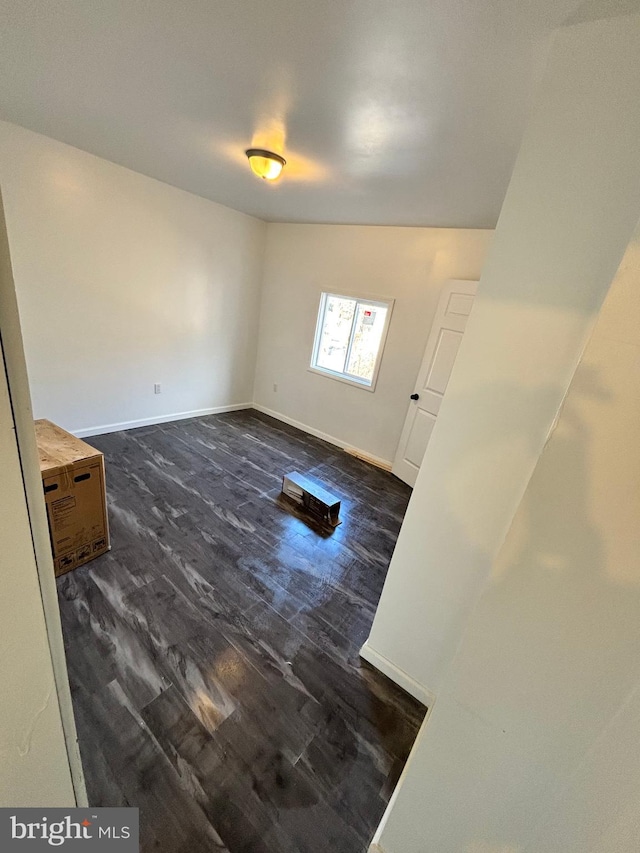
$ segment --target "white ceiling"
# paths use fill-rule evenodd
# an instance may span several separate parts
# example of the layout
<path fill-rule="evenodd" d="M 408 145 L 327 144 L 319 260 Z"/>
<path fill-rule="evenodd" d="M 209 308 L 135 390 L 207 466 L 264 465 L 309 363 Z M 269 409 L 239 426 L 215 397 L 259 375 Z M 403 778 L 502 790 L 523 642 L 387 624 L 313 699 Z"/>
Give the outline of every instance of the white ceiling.
<path fill-rule="evenodd" d="M 533 84 L 541 68 L 550 31 L 583 5 L 579 0 L 0 0 L 0 116 L 145 174 L 245 212 L 276 221 L 483 227 L 495 226 L 521 137 Z M 289 162 L 279 182 L 270 185 L 252 175 L 243 152 L 252 144 L 280 149 Z"/>

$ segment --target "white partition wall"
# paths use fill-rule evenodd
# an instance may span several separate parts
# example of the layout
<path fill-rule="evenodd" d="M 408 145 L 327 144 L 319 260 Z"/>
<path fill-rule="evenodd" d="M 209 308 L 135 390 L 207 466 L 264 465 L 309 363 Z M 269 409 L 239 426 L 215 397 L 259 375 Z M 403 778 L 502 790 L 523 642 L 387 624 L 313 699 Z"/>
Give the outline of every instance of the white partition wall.
<path fill-rule="evenodd" d="M 400 534 L 365 653 L 410 688 L 411 682 L 437 694 L 461 639 L 467 620 L 541 451 L 603 299 L 640 214 L 640 62 L 640 27 L 635 16 L 578 25 L 559 31 L 518 158 L 457 360 Z"/>
<path fill-rule="evenodd" d="M 583 356 L 583 345 L 640 215 L 640 63 L 640 16 L 582 24 L 559 33 L 515 171 L 450 390 L 418 481 L 369 643 L 439 695 L 414 750 L 375 842 L 385 853 L 605 853 L 635 853 L 640 825 L 637 735 L 640 682 L 638 623 L 640 617 L 639 456 L 640 272 L 638 237 L 631 243 Z M 392 618 L 405 626 L 404 636 L 389 634 Z"/>

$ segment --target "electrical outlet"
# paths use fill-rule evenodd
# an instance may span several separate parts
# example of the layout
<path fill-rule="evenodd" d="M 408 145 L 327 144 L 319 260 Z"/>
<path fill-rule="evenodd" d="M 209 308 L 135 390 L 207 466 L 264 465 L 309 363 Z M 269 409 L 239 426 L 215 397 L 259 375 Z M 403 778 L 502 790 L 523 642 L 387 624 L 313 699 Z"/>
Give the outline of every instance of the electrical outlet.
<path fill-rule="evenodd" d="M 278 391 L 278 387 L 277 383 L 273 383 L 273 391 L 276 392 Z"/>
<path fill-rule="evenodd" d="M 154 383 L 154 394 L 160 394 L 162 390 L 161 388 L 161 384 L 159 383 Z"/>

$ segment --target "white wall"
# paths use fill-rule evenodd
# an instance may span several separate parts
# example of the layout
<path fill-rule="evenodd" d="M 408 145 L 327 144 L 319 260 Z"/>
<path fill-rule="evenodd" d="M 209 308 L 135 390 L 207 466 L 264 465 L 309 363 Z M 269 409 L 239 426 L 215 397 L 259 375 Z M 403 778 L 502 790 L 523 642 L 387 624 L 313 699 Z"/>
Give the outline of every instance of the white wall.
<path fill-rule="evenodd" d="M 0 705 L 0 754 L 2 762 L 0 777 L 0 806 L 74 806 L 75 801 L 55 685 L 32 545 L 15 435 L 3 368 L 0 372 L 0 464 L 2 472 L 2 511 L 0 515 L 0 580 L 3 590 L 0 600 L 1 648 L 0 675 L 3 696 Z"/>
<path fill-rule="evenodd" d="M 260 406 L 333 437 L 340 442 L 387 461 L 393 460 L 443 282 L 448 278 L 479 279 L 492 231 L 478 230 L 320 225 L 268 224 L 265 259 L 260 334 L 254 400 Z M 375 393 L 308 372 L 321 291 L 389 297 L 396 299 Z"/>
<path fill-rule="evenodd" d="M 638 227 L 571 385 L 556 427 L 541 456 L 474 614 L 381 837 L 381 845 L 389 853 L 455 852 L 517 853 L 636 853 L 640 836 L 640 525 L 640 335 L 640 231 Z"/>
<path fill-rule="evenodd" d="M 386 461 L 393 458 L 443 281 L 449 278 L 479 278 L 492 232 L 475 230 L 275 224 L 264 223 L 9 123 L 0 122 L 0 171 L 35 415 L 49 418 L 80 434 L 252 402 Z M 319 298 L 323 288 L 390 297 L 396 301 L 378 382 L 374 393 L 308 372 Z M 155 382 L 162 383 L 162 395 L 153 395 Z M 256 361 L 261 293 L 260 345 Z"/>
<path fill-rule="evenodd" d="M 154 421 L 182 413 L 252 402 L 261 273 L 265 226 L 262 222 L 13 125 L 0 122 L 0 183 L 3 192 L 35 414 L 86 434 L 99 427 L 140 420 Z M 162 382 L 162 395 L 153 395 L 153 383 Z"/>
<path fill-rule="evenodd" d="M 518 158 L 461 348 L 395 551 L 365 654 L 406 685 L 439 692 L 471 611 L 538 458 L 594 320 L 640 213 L 640 102 L 639 25 L 636 17 L 579 25 L 557 34 L 549 64 Z"/>
<path fill-rule="evenodd" d="M 3 348 L 0 341 L 0 470 L 2 474 L 2 509 L 0 513 L 0 680 L 2 687 L 0 706 L 0 807 L 21 806 L 75 806 L 75 799 L 60 712 L 34 553 L 11 404 L 6 380 Z M 0 211 L 0 288 L 8 287 L 5 244 Z M 6 317 L 2 314 L 3 331 Z"/>
<path fill-rule="evenodd" d="M 15 480 L 8 476 L 3 482 L 2 498 L 17 512 L 26 503 L 29 525 L 17 525 L 12 521 L 5 532 L 0 554 L 18 558 L 19 585 L 28 584 L 30 600 L 25 612 L 37 613 L 41 601 L 33 597 L 34 581 L 41 600 L 51 669 L 45 662 L 45 674 L 53 676 L 68 759 L 68 768 L 60 766 L 57 772 L 65 774 L 70 770 L 77 806 L 87 805 L 87 797 L 71 699 L 46 512 L 42 495 L 42 483 L 34 430 L 30 394 L 2 202 L 0 197 L 0 336 L 4 359 L 4 369 L 11 402 L 11 415 L 2 421 L 12 433 L 8 451 L 11 459 L 15 455 L 14 442 L 17 446 L 23 491 L 15 489 Z M 15 645 L 9 664 L 15 666 L 15 673 L 31 671 L 33 664 L 31 657 L 39 653 L 39 644 L 28 620 L 21 618 L 26 623 L 27 643 Z M 15 700 L 14 714 L 25 719 L 33 711 L 29 707 L 29 691 L 34 685 L 23 685 L 21 690 L 7 691 L 7 707 Z M 41 802 L 45 802 L 44 790 L 36 786 L 49 784 L 49 779 L 30 779 L 28 783 Z M 2 625 L 10 627 L 3 640 L 7 645 L 15 640 L 9 622 L 3 619 Z M 38 755 L 28 752 L 29 758 L 24 764 L 27 774 L 31 773 L 31 760 L 39 761 Z M 7 603 L 22 613 L 23 604 L 7 596 Z M 13 589 L 8 575 L 2 579 L 3 590 Z M 49 730 L 46 734 L 47 743 L 55 744 L 56 734 Z M 50 704 L 54 709 L 56 700 L 52 693 Z"/>

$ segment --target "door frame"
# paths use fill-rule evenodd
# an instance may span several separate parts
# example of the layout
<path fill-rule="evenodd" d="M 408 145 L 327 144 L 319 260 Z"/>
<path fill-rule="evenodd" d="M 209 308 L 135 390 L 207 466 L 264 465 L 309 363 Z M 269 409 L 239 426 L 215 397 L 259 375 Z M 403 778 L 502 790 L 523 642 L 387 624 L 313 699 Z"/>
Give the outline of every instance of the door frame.
<path fill-rule="evenodd" d="M 10 401 L 13 412 L 17 444 L 42 603 L 53 670 L 75 800 L 78 807 L 88 806 L 85 781 L 78 743 L 67 669 L 55 578 L 45 506 L 42 496 L 42 485 L 25 357 L 6 228 L 4 210 L 0 192 L 0 330 Z"/>

